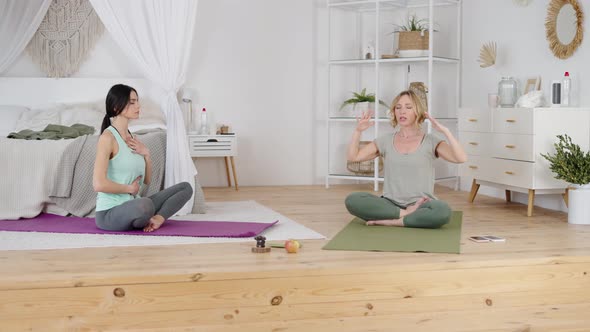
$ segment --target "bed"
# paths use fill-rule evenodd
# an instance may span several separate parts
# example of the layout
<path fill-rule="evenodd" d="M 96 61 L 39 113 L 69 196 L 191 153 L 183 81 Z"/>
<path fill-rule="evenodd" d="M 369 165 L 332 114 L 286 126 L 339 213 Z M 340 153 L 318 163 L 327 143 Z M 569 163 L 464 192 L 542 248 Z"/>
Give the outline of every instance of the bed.
<path fill-rule="evenodd" d="M 163 189 L 165 164 L 166 138 L 166 126 L 164 116 L 154 101 L 159 99 L 162 93 L 143 79 L 91 79 L 69 78 L 60 79 L 32 78 L 0 78 L 0 175 L 0 220 L 33 217 L 44 211 L 63 215 L 90 216 L 94 214 L 96 195 L 92 187 L 92 173 L 96 144 L 104 113 L 104 99 L 110 86 L 119 83 L 127 84 L 137 89 L 142 107 L 140 119 L 130 122 L 130 131 L 146 144 L 151 151 L 153 164 L 153 179 L 150 185 L 143 188 L 142 196 L 150 195 Z M 95 134 L 72 139 L 52 140 L 26 140 L 5 138 L 10 133 L 24 129 L 41 130 L 49 124 L 71 125 L 80 123 L 95 127 Z M 205 213 L 204 198 L 198 181 L 195 176 L 195 197 L 192 213 Z"/>

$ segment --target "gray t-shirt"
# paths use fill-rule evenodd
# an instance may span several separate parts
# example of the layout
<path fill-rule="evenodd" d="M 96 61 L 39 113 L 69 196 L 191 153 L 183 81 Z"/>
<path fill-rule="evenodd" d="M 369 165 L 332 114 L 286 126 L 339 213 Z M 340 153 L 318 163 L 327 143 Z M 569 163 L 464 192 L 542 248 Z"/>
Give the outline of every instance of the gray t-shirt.
<path fill-rule="evenodd" d="M 404 207 L 412 204 L 425 195 L 433 197 L 434 185 L 435 179 L 433 162 L 436 158 L 436 148 L 443 139 L 438 135 L 431 133 L 425 135 L 420 145 L 416 151 L 407 154 L 399 153 L 395 148 L 393 143 L 394 135 L 392 133 L 379 137 L 374 141 L 384 161 L 384 179 L 383 196 Z"/>

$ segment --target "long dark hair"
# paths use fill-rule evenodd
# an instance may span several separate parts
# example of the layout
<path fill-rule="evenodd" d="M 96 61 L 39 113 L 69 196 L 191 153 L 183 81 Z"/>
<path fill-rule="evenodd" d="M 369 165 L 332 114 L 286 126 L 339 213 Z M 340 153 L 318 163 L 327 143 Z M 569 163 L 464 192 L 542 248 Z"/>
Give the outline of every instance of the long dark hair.
<path fill-rule="evenodd" d="M 101 135 L 107 127 L 108 128 L 111 124 L 110 118 L 114 117 L 120 114 L 125 108 L 129 102 L 130 98 L 130 95 L 133 90 L 137 95 L 137 91 L 133 88 L 129 86 L 122 84 L 117 84 L 112 86 L 107 94 L 105 103 L 106 109 L 106 113 L 102 123 L 101 130 Z"/>

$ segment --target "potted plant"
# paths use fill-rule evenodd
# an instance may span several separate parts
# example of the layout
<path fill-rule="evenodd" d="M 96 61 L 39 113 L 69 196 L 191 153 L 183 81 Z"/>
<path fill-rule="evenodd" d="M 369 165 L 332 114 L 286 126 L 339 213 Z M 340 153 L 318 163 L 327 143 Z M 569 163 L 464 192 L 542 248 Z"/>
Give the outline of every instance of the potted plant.
<path fill-rule="evenodd" d="M 558 141 L 554 145 L 556 152 L 554 155 L 549 154 L 540 154 L 550 162 L 550 170 L 556 174 L 555 178 L 563 180 L 571 184 L 568 193 L 568 222 L 574 224 L 590 224 L 590 152 L 584 152 L 578 144 L 573 143 L 569 135 L 557 135 Z"/>
<path fill-rule="evenodd" d="M 358 113 L 368 110 L 373 110 L 375 101 L 375 95 L 371 93 L 367 94 L 364 87 L 360 93 L 352 92 L 353 97 L 344 101 L 341 106 L 340 110 L 344 109 L 347 105 L 352 105 L 353 112 Z M 379 104 L 383 106 L 387 109 L 389 109 L 389 107 L 386 103 L 379 99 Z M 354 112 L 357 110 L 358 105 L 358 112 Z"/>
<path fill-rule="evenodd" d="M 427 51 L 429 50 L 429 25 L 427 19 L 418 19 L 415 14 L 409 17 L 408 22 L 404 25 L 395 25 L 395 30 L 391 33 L 395 33 L 399 34 L 398 43 L 398 54 L 402 57 L 406 52 L 408 56 L 416 56 L 427 55 Z"/>

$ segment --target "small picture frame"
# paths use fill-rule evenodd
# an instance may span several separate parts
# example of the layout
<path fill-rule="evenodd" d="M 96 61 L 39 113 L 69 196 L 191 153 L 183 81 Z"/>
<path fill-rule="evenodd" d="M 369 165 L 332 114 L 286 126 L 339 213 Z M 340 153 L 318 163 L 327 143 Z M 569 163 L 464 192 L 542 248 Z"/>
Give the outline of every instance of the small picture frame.
<path fill-rule="evenodd" d="M 541 89 L 541 78 L 540 76 L 536 76 L 538 77 L 536 78 L 527 79 L 525 87 L 524 94 L 528 93 L 532 91 L 536 91 Z"/>

